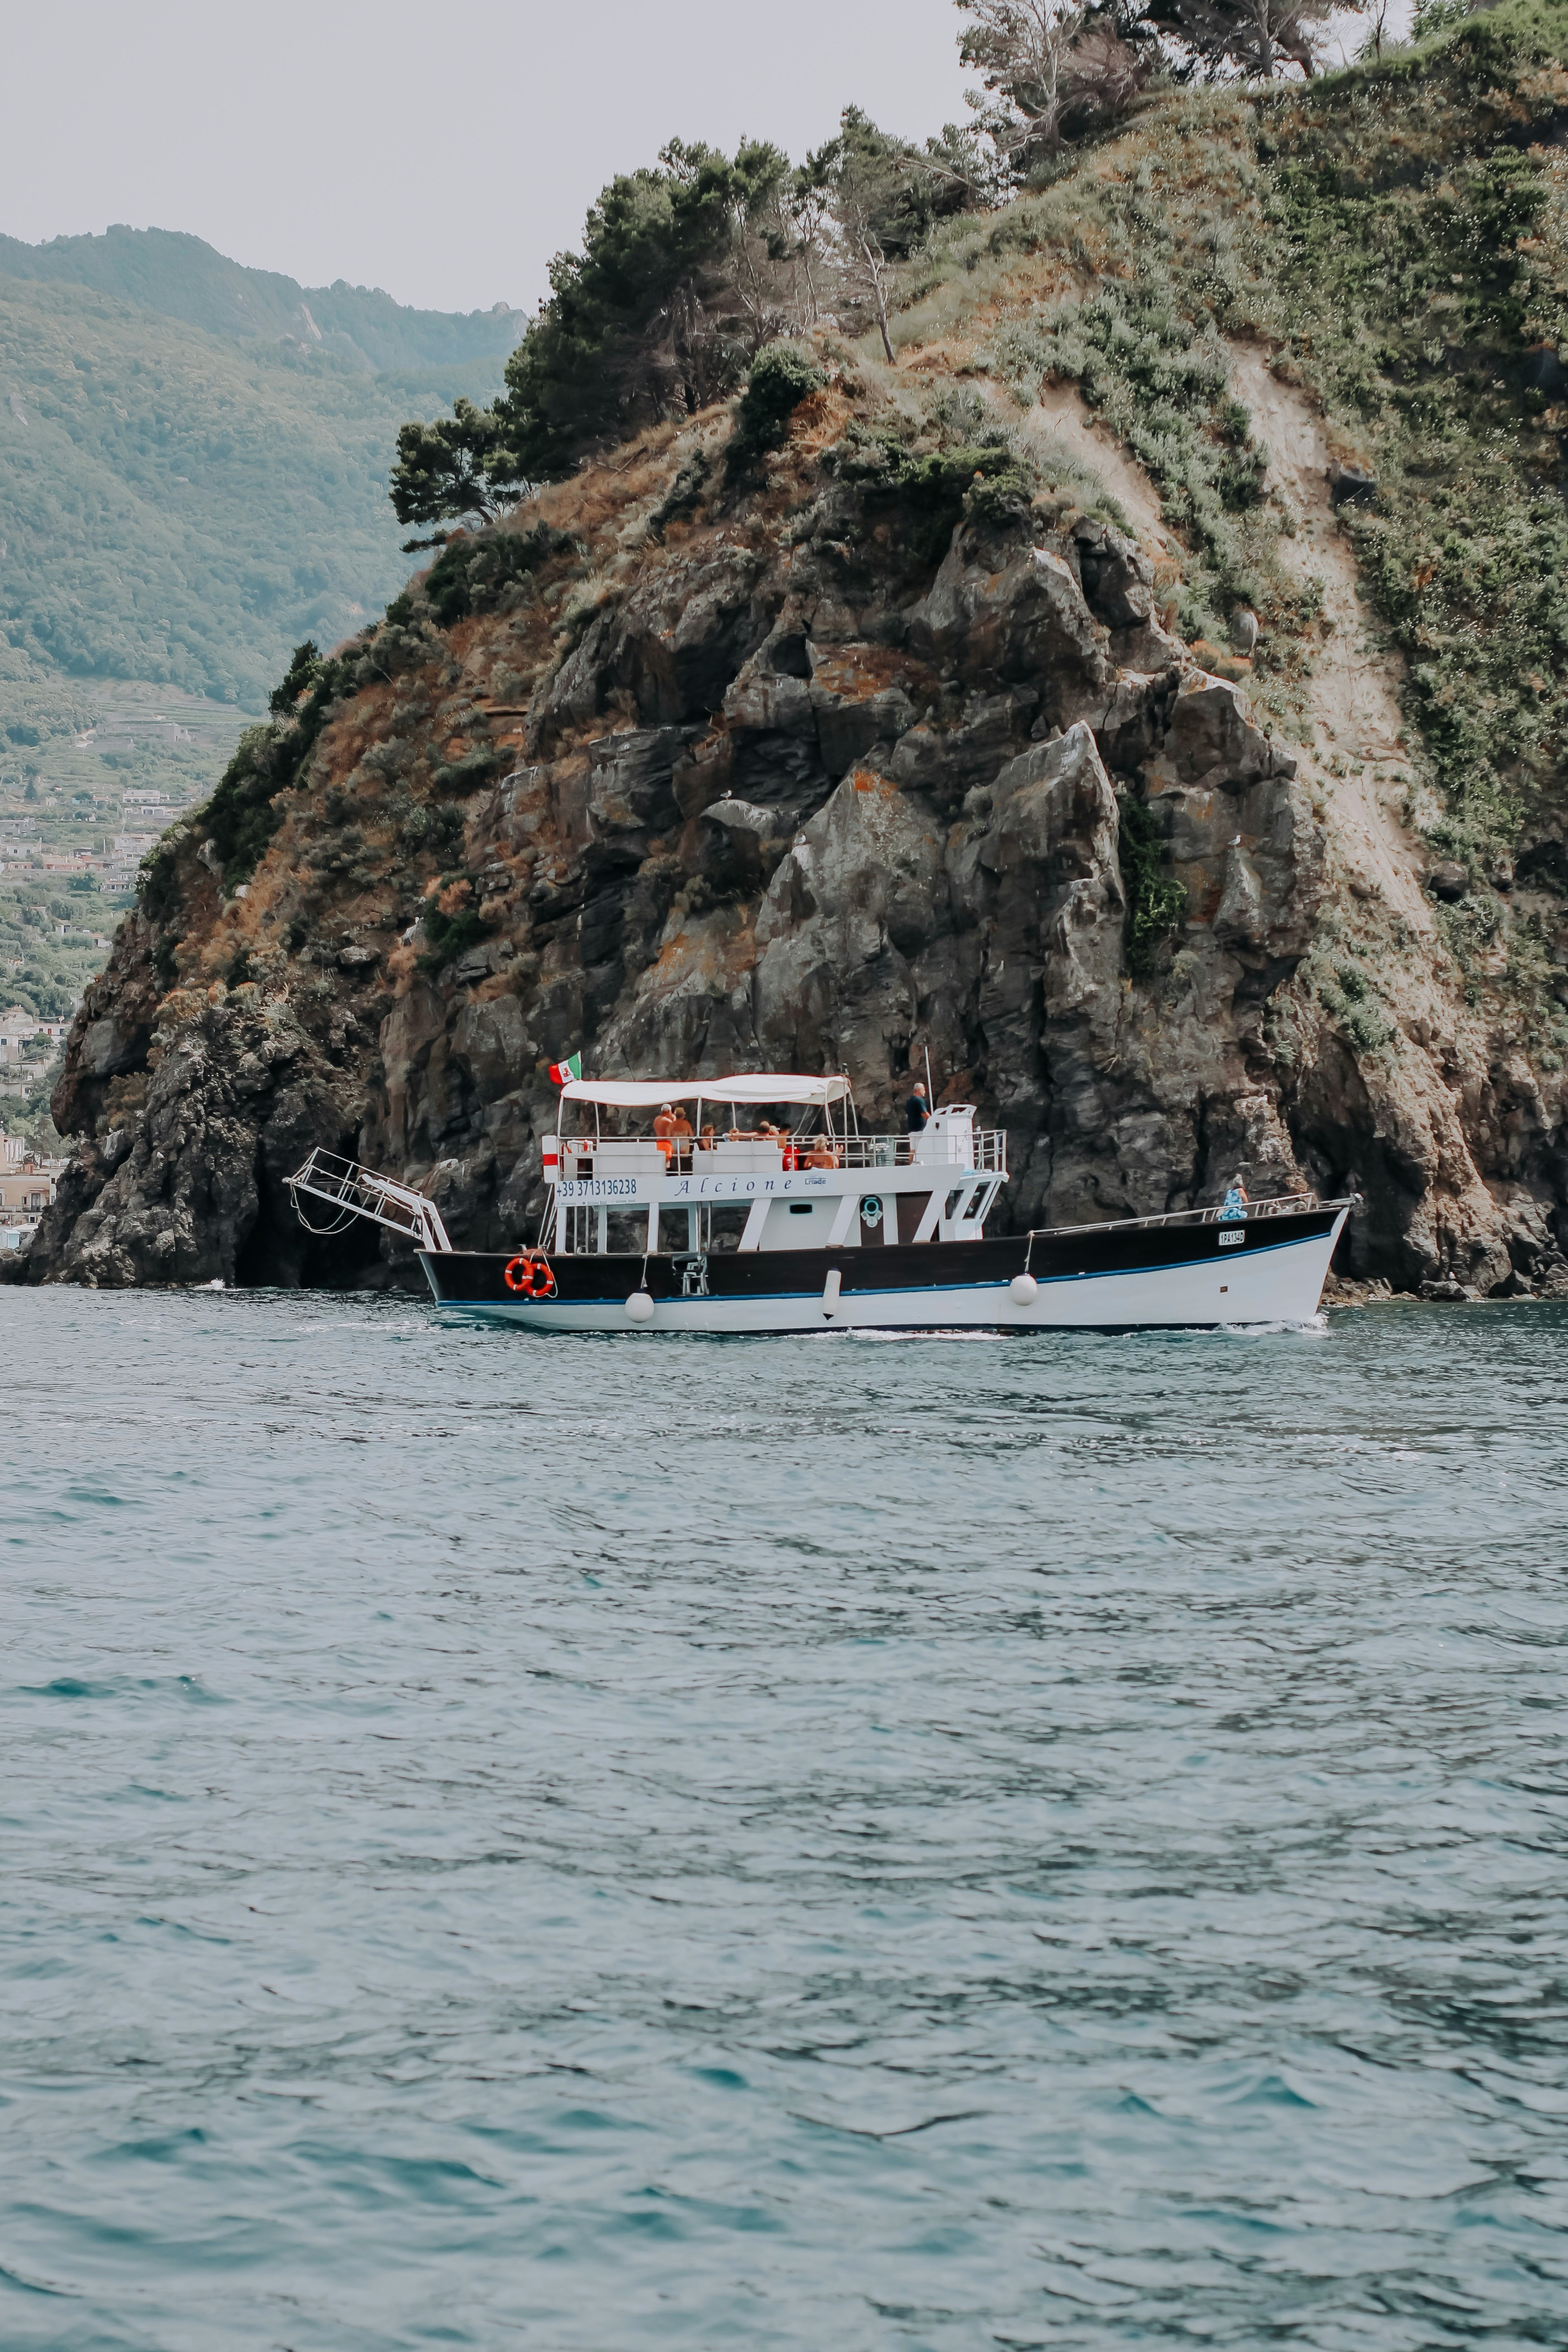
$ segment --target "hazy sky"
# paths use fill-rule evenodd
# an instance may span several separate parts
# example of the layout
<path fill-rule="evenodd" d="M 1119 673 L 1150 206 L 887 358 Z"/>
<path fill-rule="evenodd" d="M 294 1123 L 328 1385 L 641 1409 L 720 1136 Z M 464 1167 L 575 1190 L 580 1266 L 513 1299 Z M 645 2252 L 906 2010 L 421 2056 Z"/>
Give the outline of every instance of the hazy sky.
<path fill-rule="evenodd" d="M 858 101 L 888 127 L 922 136 L 963 112 L 952 0 L 267 0 L 247 6 L 231 0 L 0 0 L 0 231 L 33 242 L 121 223 L 194 231 L 234 258 L 321 285 L 338 278 L 383 287 L 403 301 L 448 310 L 538 301 L 551 254 L 577 241 L 584 209 L 612 173 L 649 162 L 671 134 L 732 147 L 742 135 L 768 136 L 796 155 L 832 134 L 842 105 Z"/>
<path fill-rule="evenodd" d="M 795 156 L 831 135 L 843 105 L 858 101 L 887 128 L 920 137 L 964 114 L 952 0 L 0 0 L 0 231 L 33 242 L 121 223 L 194 231 L 236 259 L 320 285 L 340 278 L 383 287 L 402 301 L 447 310 L 538 301 L 552 253 L 577 243 L 584 210 L 612 173 L 652 161 L 671 134 L 731 147 L 743 135 L 770 137 Z"/>

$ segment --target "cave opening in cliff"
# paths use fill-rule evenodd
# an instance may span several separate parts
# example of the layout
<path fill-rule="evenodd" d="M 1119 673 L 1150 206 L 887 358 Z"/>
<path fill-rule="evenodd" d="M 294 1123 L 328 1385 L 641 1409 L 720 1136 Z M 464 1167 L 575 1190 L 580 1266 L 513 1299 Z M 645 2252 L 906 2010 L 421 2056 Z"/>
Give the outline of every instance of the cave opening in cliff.
<path fill-rule="evenodd" d="M 258 1215 L 236 1251 L 235 1277 L 236 1286 L 351 1290 L 382 1286 L 392 1278 L 381 1262 L 379 1228 L 360 1218 L 350 1219 L 341 1231 L 316 1234 L 301 1225 L 287 1192 L 273 1181 L 259 1160 L 257 1169 Z"/>

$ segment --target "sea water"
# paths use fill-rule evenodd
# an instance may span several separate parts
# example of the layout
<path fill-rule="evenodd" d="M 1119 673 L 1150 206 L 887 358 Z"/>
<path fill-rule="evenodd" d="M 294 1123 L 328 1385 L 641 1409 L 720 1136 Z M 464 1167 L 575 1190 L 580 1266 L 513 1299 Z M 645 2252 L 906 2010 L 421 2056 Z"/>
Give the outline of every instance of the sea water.
<path fill-rule="evenodd" d="M 108 1295 L 0 1292 L 9 1401 L 5 1494 L 0 2340 L 6 2352 L 386 2352 L 400 2347 L 779 2347 L 779 2352 L 1269 2344 L 1373 2352 L 1568 2342 L 1568 1885 L 1564 1874 L 1568 1312 L 1548 1306 L 1344 1311 L 1314 1331 L 950 1340 L 554 1339 L 441 1323 L 420 1303 L 259 1294 Z"/>

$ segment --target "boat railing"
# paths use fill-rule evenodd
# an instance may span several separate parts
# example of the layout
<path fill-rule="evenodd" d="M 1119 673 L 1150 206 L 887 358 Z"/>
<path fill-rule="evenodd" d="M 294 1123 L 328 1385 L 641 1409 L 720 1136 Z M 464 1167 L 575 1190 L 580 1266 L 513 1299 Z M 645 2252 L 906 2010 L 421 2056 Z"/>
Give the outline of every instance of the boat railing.
<path fill-rule="evenodd" d="M 1115 1231 L 1125 1232 L 1134 1228 L 1149 1230 L 1184 1225 L 1200 1225 L 1223 1222 L 1256 1222 L 1267 1219 L 1310 1213 L 1324 1206 L 1338 1207 L 1342 1202 L 1321 1203 L 1314 1192 L 1248 1201 L 1244 1209 L 1226 1209 L 1223 1204 L 1169 1213 L 1141 1218 L 1110 1220 L 1062 1227 L 1029 1229 L 1028 1237 L 1046 1239 Z"/>
<path fill-rule="evenodd" d="M 446 1254 L 452 1248 L 442 1220 L 433 1202 L 418 1191 L 362 1165 L 316 1149 L 295 1174 L 285 1180 L 302 1223 L 320 1238 L 342 1231 L 352 1216 L 363 1216 L 413 1241 L 417 1247 Z M 301 1192 L 339 1211 L 337 1222 L 323 1227 L 311 1227 L 299 1203 Z"/>
<path fill-rule="evenodd" d="M 577 1163 L 587 1160 L 597 1176 L 660 1174 L 668 1163 L 658 1142 L 646 1139 L 562 1139 L 560 1146 L 563 1176 L 571 1176 L 580 1172 Z"/>
<path fill-rule="evenodd" d="M 945 1127 L 910 1135 L 806 1137 L 786 1146 L 754 1139 L 673 1139 L 666 1146 L 655 1139 L 564 1137 L 560 1139 L 560 1172 L 563 1177 L 700 1173 L 771 1174 L 811 1166 L 813 1154 L 826 1144 L 834 1168 L 855 1171 L 924 1166 L 962 1168 L 973 1173 L 1006 1174 L 1006 1132 Z"/>

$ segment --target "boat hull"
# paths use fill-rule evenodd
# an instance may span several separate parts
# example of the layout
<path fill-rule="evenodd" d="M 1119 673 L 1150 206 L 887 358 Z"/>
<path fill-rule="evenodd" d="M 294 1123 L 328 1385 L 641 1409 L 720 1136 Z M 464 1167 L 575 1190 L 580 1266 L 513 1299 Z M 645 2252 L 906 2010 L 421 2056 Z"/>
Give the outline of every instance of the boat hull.
<path fill-rule="evenodd" d="M 962 1243 L 710 1255 L 701 1269 L 675 1256 L 550 1255 L 554 1297 L 515 1295 L 505 1277 L 516 1256 L 499 1253 L 419 1253 L 435 1299 L 445 1309 L 551 1332 L 630 1332 L 742 1335 L 878 1329 L 1103 1330 L 1309 1322 L 1315 1317 L 1346 1209 L 1341 1206 L 1239 1224 L 1124 1226 Z M 633 1321 L 626 1302 L 645 1289 L 653 1305 L 647 1321 Z M 1037 1286 L 1033 1299 L 1019 1301 L 1009 1286 L 1026 1271 Z"/>

